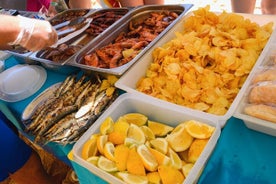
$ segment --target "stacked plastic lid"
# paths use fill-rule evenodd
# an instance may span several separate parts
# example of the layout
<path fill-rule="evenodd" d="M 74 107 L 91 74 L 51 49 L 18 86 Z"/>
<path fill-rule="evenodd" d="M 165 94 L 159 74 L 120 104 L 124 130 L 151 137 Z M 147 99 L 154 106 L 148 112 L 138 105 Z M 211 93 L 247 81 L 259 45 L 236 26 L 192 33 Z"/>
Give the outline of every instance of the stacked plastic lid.
<path fill-rule="evenodd" d="M 40 66 L 34 65 L 27 65 L 23 64 L 25 65 L 17 65 L 6 70 L 1 73 L 0 74 L 0 99 L 9 102 L 14 102 L 22 100 L 32 95 L 41 88 L 45 81 L 47 76 L 45 69 Z"/>

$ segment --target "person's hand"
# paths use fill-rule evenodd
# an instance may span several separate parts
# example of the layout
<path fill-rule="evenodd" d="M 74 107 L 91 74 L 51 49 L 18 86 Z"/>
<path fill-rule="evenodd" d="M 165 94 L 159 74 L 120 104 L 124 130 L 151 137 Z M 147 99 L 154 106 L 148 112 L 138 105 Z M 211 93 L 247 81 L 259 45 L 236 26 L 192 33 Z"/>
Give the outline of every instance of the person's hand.
<path fill-rule="evenodd" d="M 48 21 L 36 19 L 28 18 L 20 16 L 19 15 L 20 22 L 20 26 L 21 30 L 13 44 L 17 44 L 31 51 L 37 51 L 49 46 L 50 46 L 57 42 L 58 38 L 56 31 L 54 29 Z"/>

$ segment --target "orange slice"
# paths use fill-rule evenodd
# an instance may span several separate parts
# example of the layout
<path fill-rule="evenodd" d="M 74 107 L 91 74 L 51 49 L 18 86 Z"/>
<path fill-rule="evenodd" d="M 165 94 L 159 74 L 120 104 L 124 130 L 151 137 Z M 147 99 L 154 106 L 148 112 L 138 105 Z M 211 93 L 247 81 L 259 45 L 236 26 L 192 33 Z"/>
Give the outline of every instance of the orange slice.
<path fill-rule="evenodd" d="M 148 120 L 148 127 L 151 129 L 155 136 L 165 136 L 174 129 L 173 128 L 173 127 L 166 125 L 162 123 L 157 122 Z"/>
<path fill-rule="evenodd" d="M 147 148 L 144 144 L 137 146 L 137 152 L 140 157 L 141 158 L 145 168 L 149 171 L 156 171 L 158 166 L 158 162 L 157 161 L 150 151 L 149 152 L 148 146 Z"/>
<path fill-rule="evenodd" d="M 185 122 L 186 131 L 192 136 L 195 138 L 201 139 L 205 139 L 210 138 L 215 129 L 216 128 L 209 125 L 198 121 L 192 120 Z"/>

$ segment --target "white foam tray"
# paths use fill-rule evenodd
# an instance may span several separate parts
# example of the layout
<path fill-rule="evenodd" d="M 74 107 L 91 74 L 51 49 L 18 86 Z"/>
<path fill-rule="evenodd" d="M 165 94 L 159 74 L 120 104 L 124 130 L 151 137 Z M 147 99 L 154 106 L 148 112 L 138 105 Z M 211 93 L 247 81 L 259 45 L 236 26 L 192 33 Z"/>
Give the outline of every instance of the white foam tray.
<path fill-rule="evenodd" d="M 174 127 L 179 123 L 188 120 L 194 119 L 208 124 L 216 128 L 208 143 L 190 172 L 188 176 L 183 183 L 186 184 L 196 183 L 204 167 L 216 144 L 221 132 L 221 130 L 216 121 L 211 119 L 207 116 L 198 115 L 196 112 L 192 114 L 184 110 L 177 108 L 173 108 L 166 106 L 158 101 L 151 101 L 146 98 L 142 98 L 134 94 L 125 93 L 117 98 L 113 104 L 106 110 L 86 132 L 75 144 L 73 148 L 73 157 L 74 161 L 86 168 L 94 174 L 106 181 L 113 184 L 121 184 L 125 182 L 108 173 L 102 170 L 90 163 L 81 158 L 81 153 L 82 147 L 86 141 L 90 138 L 92 134 L 99 133 L 99 129 L 102 122 L 109 116 L 113 119 L 117 119 L 121 116 L 127 113 L 134 112 L 142 113 L 147 116 L 150 120 L 157 121 L 161 122 Z"/>

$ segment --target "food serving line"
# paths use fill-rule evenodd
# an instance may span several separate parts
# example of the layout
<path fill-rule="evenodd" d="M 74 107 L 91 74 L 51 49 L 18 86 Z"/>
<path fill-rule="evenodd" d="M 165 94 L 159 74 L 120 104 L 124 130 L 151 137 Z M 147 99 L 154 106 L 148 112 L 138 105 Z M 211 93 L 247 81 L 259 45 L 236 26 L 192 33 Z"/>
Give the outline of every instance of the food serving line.
<path fill-rule="evenodd" d="M 276 159 L 273 154 L 276 149 L 273 145 L 276 143 L 276 137 L 250 130 L 246 127 L 243 121 L 234 117 L 230 117 L 230 118 L 222 129 L 219 138 L 216 143 L 214 150 L 210 149 L 210 157 L 206 164 L 203 171 L 200 176 L 198 182 L 201 183 L 253 183 L 273 183 L 276 181 L 274 175 L 276 171 L 275 163 Z M 94 175 L 86 168 L 73 161 L 68 158 L 68 154 L 72 149 L 74 144 L 61 145 L 57 143 L 51 142 L 43 146 L 44 148 L 74 168 L 78 176 L 80 183 L 105 183 L 105 181 Z M 5 102 L 19 120 L 20 119 L 25 109 L 37 96 L 56 83 L 64 81 L 69 74 L 65 72 L 55 72 L 57 71 L 46 67 L 47 77 L 45 82 L 39 90 L 29 97 L 23 100 L 16 102 Z M 13 56 L 5 60 L 5 68 L 7 69 L 20 64 L 21 62 L 20 58 Z M 34 137 L 27 134 L 22 131 L 29 139 L 34 140 Z M 73 72 L 82 73 L 81 69 L 77 69 Z M 22 126 L 21 122 L 18 122 L 17 126 Z M 204 160 L 203 158 L 202 169 L 204 164 Z"/>

